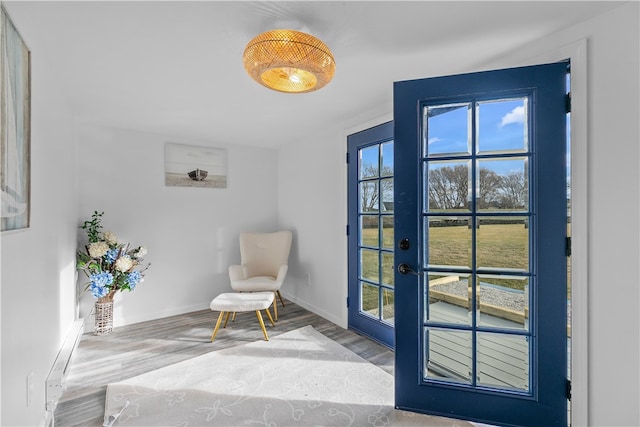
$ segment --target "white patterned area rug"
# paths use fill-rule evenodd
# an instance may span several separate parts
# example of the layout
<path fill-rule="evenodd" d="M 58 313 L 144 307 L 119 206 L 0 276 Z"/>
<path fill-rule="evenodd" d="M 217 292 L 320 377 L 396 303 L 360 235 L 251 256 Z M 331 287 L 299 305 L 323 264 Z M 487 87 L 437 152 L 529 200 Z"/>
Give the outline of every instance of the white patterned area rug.
<path fill-rule="evenodd" d="M 467 422 L 394 410 L 394 382 L 392 376 L 309 326 L 273 337 L 269 342 L 261 341 L 209 353 L 120 382 L 107 386 L 105 416 L 117 414 L 124 408 L 114 421 L 113 426 L 336 426 L 472 426 Z"/>

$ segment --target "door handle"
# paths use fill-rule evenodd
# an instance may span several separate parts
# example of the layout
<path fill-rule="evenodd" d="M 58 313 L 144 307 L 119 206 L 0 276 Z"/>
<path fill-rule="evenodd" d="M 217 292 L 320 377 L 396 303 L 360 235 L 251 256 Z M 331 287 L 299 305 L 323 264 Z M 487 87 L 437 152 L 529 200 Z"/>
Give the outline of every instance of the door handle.
<path fill-rule="evenodd" d="M 411 273 L 409 274 L 419 275 L 419 273 L 415 272 L 411 267 L 411 266 L 405 263 L 402 263 L 398 265 L 397 269 L 399 273 L 405 275 Z"/>

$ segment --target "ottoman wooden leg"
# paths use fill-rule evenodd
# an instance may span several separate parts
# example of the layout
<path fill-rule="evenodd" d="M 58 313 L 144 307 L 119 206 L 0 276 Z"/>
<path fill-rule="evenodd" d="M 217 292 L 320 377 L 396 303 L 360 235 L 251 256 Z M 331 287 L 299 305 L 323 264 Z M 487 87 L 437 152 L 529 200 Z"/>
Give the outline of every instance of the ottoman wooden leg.
<path fill-rule="evenodd" d="M 213 342 L 216 335 L 219 329 L 223 317 L 225 313 L 221 311 L 215 326 L 213 333 L 211 337 L 211 342 Z"/>
<path fill-rule="evenodd" d="M 256 315 L 260 324 L 261 327 L 266 341 L 270 341 L 269 340 L 267 333 L 262 316 L 260 312 L 260 310 L 256 310 Z"/>
<path fill-rule="evenodd" d="M 227 312 L 226 315 L 225 321 L 223 327 L 224 328 L 226 328 L 227 324 L 231 314 L 231 312 Z M 235 317 L 235 313 L 234 311 L 234 315 Z"/>
<path fill-rule="evenodd" d="M 270 312 L 269 308 L 267 307 L 265 310 L 270 321 L 273 327 L 274 326 L 275 328 L 275 324 Z"/>

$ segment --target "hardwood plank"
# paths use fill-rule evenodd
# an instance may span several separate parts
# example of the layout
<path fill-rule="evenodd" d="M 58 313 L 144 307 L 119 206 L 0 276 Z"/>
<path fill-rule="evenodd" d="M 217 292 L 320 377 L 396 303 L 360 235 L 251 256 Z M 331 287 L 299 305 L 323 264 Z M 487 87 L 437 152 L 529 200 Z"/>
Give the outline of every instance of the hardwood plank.
<path fill-rule="evenodd" d="M 72 359 L 67 380 L 67 387 L 55 411 L 55 423 L 56 427 L 102 426 L 107 384 L 135 376 L 207 353 L 263 339 L 263 335 L 254 313 L 238 313 L 235 322 L 229 321 L 227 328 L 220 328 L 213 345 L 210 339 L 218 312 L 204 310 L 116 328 L 110 335 L 96 336 L 90 333 L 84 334 Z M 353 331 L 346 330 L 321 317 L 285 299 L 286 307 L 279 307 L 279 318 L 274 328 L 268 323 L 267 330 L 270 338 L 310 324 L 320 332 L 393 375 L 394 355 L 391 350 Z"/>

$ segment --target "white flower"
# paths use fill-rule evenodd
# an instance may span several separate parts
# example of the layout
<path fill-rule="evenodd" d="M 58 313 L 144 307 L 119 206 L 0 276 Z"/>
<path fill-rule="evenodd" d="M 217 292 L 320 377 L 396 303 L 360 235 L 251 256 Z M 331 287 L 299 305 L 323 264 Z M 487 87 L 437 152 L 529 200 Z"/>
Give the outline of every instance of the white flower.
<path fill-rule="evenodd" d="M 100 242 L 96 242 L 92 243 L 88 246 L 88 250 L 89 254 L 92 258 L 99 258 L 105 255 L 109 249 L 108 243 L 101 241 Z"/>
<path fill-rule="evenodd" d="M 110 245 L 116 245 L 117 243 L 117 237 L 113 232 L 109 231 L 108 231 L 104 233 L 103 236 L 106 242 Z"/>
<path fill-rule="evenodd" d="M 132 268 L 134 264 L 130 257 L 126 256 L 121 256 L 123 257 L 118 258 L 115 263 L 115 267 L 118 271 L 125 272 L 126 272 Z"/>
<path fill-rule="evenodd" d="M 147 250 L 146 248 L 141 246 L 142 247 L 139 247 L 137 251 L 133 254 L 134 258 L 138 258 L 138 259 L 142 258 L 147 254 Z"/>

